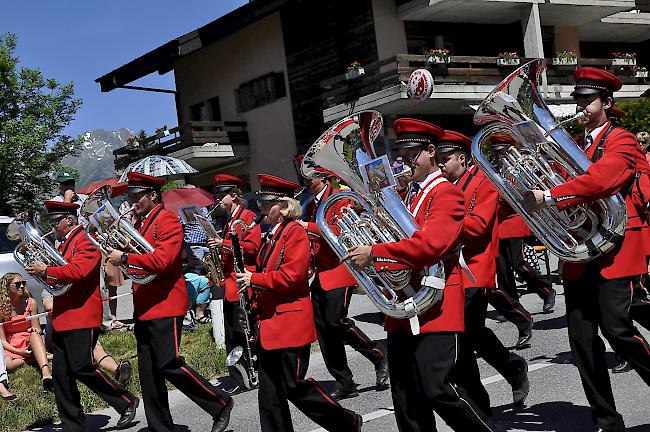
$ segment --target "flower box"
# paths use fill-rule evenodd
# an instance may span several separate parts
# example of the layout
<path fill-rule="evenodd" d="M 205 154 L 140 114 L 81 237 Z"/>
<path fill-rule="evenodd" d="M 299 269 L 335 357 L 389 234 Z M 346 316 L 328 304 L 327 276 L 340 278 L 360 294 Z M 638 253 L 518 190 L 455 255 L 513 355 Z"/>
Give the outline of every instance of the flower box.
<path fill-rule="evenodd" d="M 450 62 L 450 61 L 449 57 L 435 56 L 427 56 L 425 60 L 429 63 L 440 64 L 445 64 Z"/>
<path fill-rule="evenodd" d="M 614 58 L 616 59 L 612 59 L 612 65 L 615 66 L 635 66 L 636 64 L 636 58 Z"/>
<path fill-rule="evenodd" d="M 520 59 L 518 58 L 497 58 L 496 63 L 499 66 L 516 66 L 520 65 Z"/>
<path fill-rule="evenodd" d="M 356 79 L 360 77 L 365 74 L 365 72 L 364 68 L 360 68 L 356 69 L 348 70 L 345 75 L 346 80 L 351 80 Z"/>
<path fill-rule="evenodd" d="M 647 70 L 645 71 L 636 71 L 635 73 L 635 77 L 638 78 L 648 78 L 648 72 Z"/>
<path fill-rule="evenodd" d="M 577 58 L 560 58 L 556 57 L 552 59 L 552 64 L 558 66 L 570 66 L 577 65 Z"/>

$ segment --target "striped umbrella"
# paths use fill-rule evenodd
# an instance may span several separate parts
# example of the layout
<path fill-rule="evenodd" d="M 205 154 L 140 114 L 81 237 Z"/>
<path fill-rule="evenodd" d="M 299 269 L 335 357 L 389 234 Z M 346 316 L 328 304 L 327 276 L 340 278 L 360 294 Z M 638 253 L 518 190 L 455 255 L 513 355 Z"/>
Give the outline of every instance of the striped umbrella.
<path fill-rule="evenodd" d="M 124 171 L 119 180 L 121 182 L 127 181 L 127 173 L 130 171 L 134 171 L 156 177 L 162 177 L 174 175 L 198 173 L 198 171 L 186 162 L 182 160 L 173 157 L 156 155 L 152 155 L 130 164 Z"/>

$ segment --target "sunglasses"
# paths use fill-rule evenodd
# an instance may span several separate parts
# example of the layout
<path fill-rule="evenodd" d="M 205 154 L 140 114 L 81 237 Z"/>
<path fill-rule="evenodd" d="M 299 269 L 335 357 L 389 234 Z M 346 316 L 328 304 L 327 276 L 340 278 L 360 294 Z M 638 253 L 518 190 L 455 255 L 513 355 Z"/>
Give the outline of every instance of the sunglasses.
<path fill-rule="evenodd" d="M 26 281 L 20 281 L 18 282 L 12 282 L 12 286 L 13 285 L 17 288 L 21 287 L 26 287 L 27 283 Z"/>
<path fill-rule="evenodd" d="M 411 166 L 415 164 L 415 162 L 419 157 L 424 150 L 425 149 L 419 148 L 415 148 L 407 150 L 402 150 L 398 153 L 395 154 L 393 160 L 400 162 L 403 164 Z"/>
<path fill-rule="evenodd" d="M 62 216 L 64 217 L 53 218 L 49 218 L 48 221 L 49 226 L 54 227 L 58 225 L 62 220 L 66 218 L 66 216 Z"/>

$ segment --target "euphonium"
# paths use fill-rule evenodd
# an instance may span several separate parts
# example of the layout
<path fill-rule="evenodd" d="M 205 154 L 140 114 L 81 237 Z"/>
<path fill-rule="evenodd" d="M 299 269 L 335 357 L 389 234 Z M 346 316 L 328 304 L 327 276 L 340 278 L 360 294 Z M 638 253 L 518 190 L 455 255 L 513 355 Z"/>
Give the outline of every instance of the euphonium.
<path fill-rule="evenodd" d="M 102 186 L 91 193 L 82 206 L 82 214 L 89 215 L 85 230 L 88 240 L 105 256 L 109 256 L 112 249 L 122 250 L 127 253 L 138 254 L 152 253 L 154 249 L 149 243 L 124 217 L 133 211 L 133 206 L 121 215 L 110 200 L 112 188 L 108 186 Z M 138 284 L 145 284 L 152 281 L 157 275 L 139 275 L 129 274 L 126 266 L 120 265 L 120 269 L 127 278 Z"/>
<path fill-rule="evenodd" d="M 538 83 L 545 66 L 542 58 L 523 65 L 500 83 L 478 107 L 473 121 L 478 125 L 486 125 L 475 137 L 472 144 L 472 154 L 476 162 L 503 196 L 538 238 L 550 251 L 564 261 L 585 262 L 610 251 L 622 237 L 626 228 L 627 214 L 624 198 L 619 194 L 561 211 L 554 206 L 548 206 L 532 212 L 527 211 L 522 204 L 525 193 L 532 189 L 547 190 L 565 182 L 565 177 L 559 173 L 558 166 L 571 178 L 585 173 L 591 163 L 562 126 L 550 111 L 540 93 Z M 495 135 L 505 135 L 513 141 L 502 157 L 495 157 L 491 145 Z M 581 117 L 584 113 L 578 113 L 568 121 Z"/>
<path fill-rule="evenodd" d="M 17 218 L 7 227 L 7 236 L 11 241 L 21 240 L 14 252 L 14 259 L 25 268 L 36 262 L 41 262 L 49 266 L 63 266 L 68 264 L 64 258 L 46 239 L 52 232 L 42 235 L 39 229 L 31 223 Z M 33 277 L 49 292 L 54 296 L 58 296 L 67 292 L 73 284 L 63 284 L 51 286 L 39 277 L 35 276 Z"/>
<path fill-rule="evenodd" d="M 413 218 L 395 190 L 391 186 L 375 192 L 369 189 L 363 177 L 361 166 L 377 157 L 373 144 L 382 129 L 383 121 L 380 113 L 373 111 L 363 111 L 344 118 L 324 133 L 309 149 L 301 165 L 301 172 L 307 179 L 327 173 L 332 173 L 339 177 L 350 187 L 350 191 L 342 191 L 331 196 L 319 206 L 316 219 L 325 239 L 339 257 L 344 257 L 352 246 L 398 241 L 403 238 L 410 237 L 418 228 Z M 411 284 L 411 271 L 405 270 L 378 273 L 371 265 L 361 271 L 353 267 L 348 260 L 344 263 L 375 305 L 383 313 L 394 318 L 409 319 L 421 314 L 441 299 L 445 282 L 444 267 L 442 263 L 438 263 L 427 269 L 421 288 L 417 291 Z M 341 231 L 337 235 L 326 216 L 330 216 L 332 208 L 336 214 L 335 223 Z M 398 290 L 406 296 L 405 300 L 398 299 Z M 352 207 L 341 205 L 351 203 Z"/>
<path fill-rule="evenodd" d="M 245 387 L 249 389 L 257 387 L 259 382 L 258 372 L 255 366 L 257 359 L 252 350 L 252 344 L 254 340 L 254 336 L 249 317 L 251 307 L 246 288 L 239 290 L 239 300 L 240 308 L 243 314 L 243 330 L 245 338 L 245 347 L 237 346 L 231 350 L 226 359 L 226 367 L 234 367 L 240 372 Z M 244 231 L 255 227 L 255 221 L 248 226 L 243 220 L 237 219 L 231 225 L 231 231 L 234 262 L 234 266 L 237 273 L 243 273 L 244 269 L 243 253 L 236 230 L 237 225 L 241 225 Z M 244 350 L 246 350 L 247 358 L 247 366 L 242 365 Z"/>

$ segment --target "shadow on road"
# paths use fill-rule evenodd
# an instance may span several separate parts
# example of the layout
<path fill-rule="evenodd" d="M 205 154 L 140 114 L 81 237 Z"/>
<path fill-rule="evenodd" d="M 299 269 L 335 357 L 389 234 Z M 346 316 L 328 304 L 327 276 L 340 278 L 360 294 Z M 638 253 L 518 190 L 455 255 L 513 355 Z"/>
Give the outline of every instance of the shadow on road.
<path fill-rule="evenodd" d="M 583 432 L 592 432 L 594 429 L 591 419 L 591 411 L 589 407 L 575 405 L 569 402 L 561 401 L 536 404 L 535 406 L 513 409 L 511 405 L 506 405 L 494 408 L 495 415 L 491 418 L 509 429 L 515 429 L 527 431 Z M 646 432 L 640 429 L 638 432 Z"/>
<path fill-rule="evenodd" d="M 534 321 L 533 326 L 533 330 L 553 330 L 562 329 L 567 327 L 566 317 L 563 315 L 554 318 L 543 320 L 538 318 Z"/>
<path fill-rule="evenodd" d="M 354 319 L 360 321 L 379 325 L 383 327 L 384 321 L 384 315 L 379 312 L 367 312 L 351 317 Z"/>

